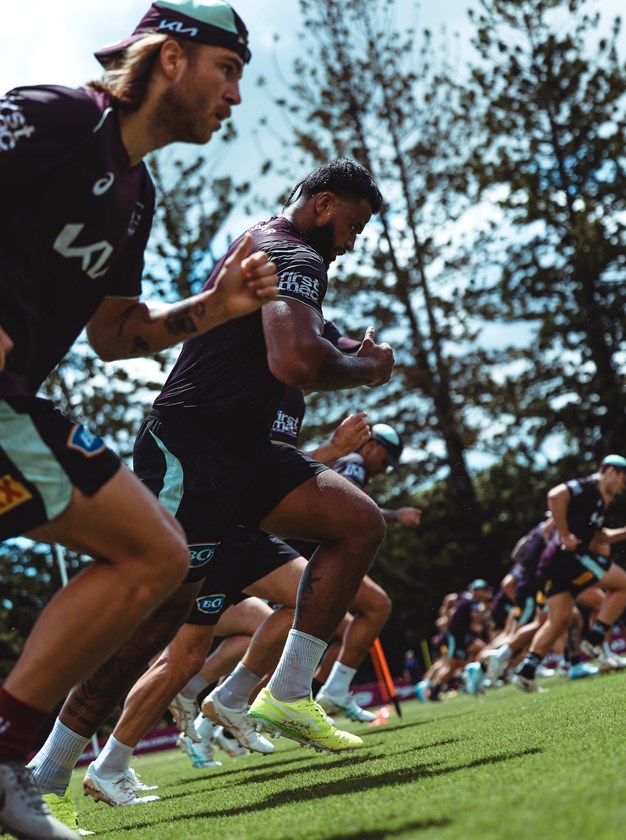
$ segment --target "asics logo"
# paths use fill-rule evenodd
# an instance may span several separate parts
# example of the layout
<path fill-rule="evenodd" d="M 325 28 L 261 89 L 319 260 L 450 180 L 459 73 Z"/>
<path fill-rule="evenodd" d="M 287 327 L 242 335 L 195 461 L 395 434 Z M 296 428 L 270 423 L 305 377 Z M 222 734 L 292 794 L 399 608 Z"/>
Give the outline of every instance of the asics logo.
<path fill-rule="evenodd" d="M 95 196 L 100 196 L 107 192 L 114 182 L 115 178 L 113 172 L 109 171 L 94 184 L 92 191 Z"/>

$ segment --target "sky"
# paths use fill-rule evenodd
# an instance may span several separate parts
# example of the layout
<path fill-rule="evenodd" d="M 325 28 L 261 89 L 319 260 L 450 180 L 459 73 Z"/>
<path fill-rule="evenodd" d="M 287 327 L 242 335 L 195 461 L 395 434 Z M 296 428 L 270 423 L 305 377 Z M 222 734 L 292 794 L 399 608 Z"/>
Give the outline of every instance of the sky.
<path fill-rule="evenodd" d="M 130 34 L 149 6 L 148 0 L 118 0 L 114 3 L 74 0 L 31 0 L 25 8 L 19 3 L 4 4 L 0 29 L 0 93 L 19 85 L 46 83 L 76 86 L 99 76 L 100 66 L 92 55 L 95 49 Z M 271 107 L 270 95 L 260 90 L 256 83 L 260 75 L 264 77 L 272 94 L 280 95 L 286 92 L 277 70 L 289 81 L 293 61 L 302 45 L 298 34 L 302 28 L 298 0 L 235 0 L 233 4 L 248 26 L 253 57 L 245 71 L 241 86 L 242 104 L 232 112 L 238 136 L 235 142 L 227 146 L 213 141 L 202 150 L 211 164 L 211 175 L 217 177 L 233 174 L 237 181 L 255 179 L 265 156 L 272 153 L 272 132 L 264 129 L 259 136 L 258 120 L 267 113 L 277 134 L 282 129 Z M 478 0 L 398 0 L 398 26 L 413 26 L 419 30 L 429 28 L 436 34 L 444 26 L 461 37 L 454 40 L 454 48 L 459 50 L 458 66 L 463 67 L 472 57 L 471 37 L 473 29 L 467 18 L 467 7 L 478 5 Z M 600 9 L 606 21 L 619 12 L 623 0 L 591 0 L 590 7 Z M 161 155 L 195 154 L 197 149 L 175 145 Z M 236 228 L 242 223 L 235 212 L 233 223 Z M 287 184 L 272 191 L 272 199 Z"/>
<path fill-rule="evenodd" d="M 107 43 L 129 36 L 148 8 L 149 0 L 116 0 L 115 4 L 90 0 L 31 0 L 25 8 L 19 3 L 3 4 L 0 32 L 0 93 L 16 86 L 44 83 L 76 86 L 99 76 L 100 68 L 92 52 Z M 302 27 L 297 0 L 233 0 L 233 4 L 248 26 L 253 57 L 244 74 L 241 87 L 242 105 L 233 110 L 233 119 L 238 135 L 236 141 L 225 147 L 213 141 L 205 149 L 213 177 L 233 175 L 237 181 L 254 178 L 265 155 L 273 151 L 264 144 L 262 153 L 255 136 L 259 118 L 269 110 L 270 97 L 257 88 L 258 76 L 264 76 L 273 95 L 284 93 L 276 68 L 280 66 L 283 75 L 289 81 L 294 59 L 301 48 L 299 33 Z M 471 37 L 473 28 L 467 18 L 467 7 L 479 5 L 477 0 L 399 0 L 399 27 L 406 18 L 406 27 L 429 28 L 436 34 L 444 27 L 460 36 L 454 42 L 459 66 L 463 66 L 472 59 Z M 623 0 L 590 0 L 590 10 L 600 9 L 606 22 L 620 12 Z M 251 221 L 242 222 L 242 211 L 235 211 L 227 225 L 227 235 L 237 235 Z M 485 341 L 502 342 L 501 331 L 494 325 L 495 334 L 485 336 Z M 287 184 L 273 185 L 269 197 L 273 199 Z M 626 55 L 626 36 L 622 36 L 622 54 Z M 509 343 L 512 335 L 510 327 L 507 332 Z"/>
<path fill-rule="evenodd" d="M 101 46 L 130 34 L 149 6 L 148 0 L 117 0 L 113 3 L 78 0 L 31 0 L 25 8 L 19 3 L 3 3 L 0 31 L 0 93 L 19 85 L 49 83 L 76 86 L 99 76 L 100 68 L 92 53 Z M 255 135 L 259 118 L 270 109 L 270 97 L 258 89 L 256 82 L 260 75 L 267 79 L 269 89 L 275 94 L 285 93 L 276 68 L 289 80 L 293 62 L 301 46 L 299 35 L 301 24 L 298 0 L 235 0 L 233 4 L 248 26 L 253 57 L 242 81 L 242 105 L 234 109 L 233 119 L 238 135 L 237 140 L 226 149 L 214 141 L 204 148 L 215 176 L 234 174 L 238 180 L 255 178 L 265 153 L 272 153 L 270 132 L 263 132 L 263 154 L 259 149 Z M 436 34 L 443 26 L 460 36 L 453 44 L 460 51 L 459 66 L 464 66 L 472 56 L 471 40 L 472 27 L 467 18 L 467 7 L 478 5 L 478 0 L 398 0 L 398 26 L 414 26 L 419 30 L 430 27 Z M 590 0 L 589 9 L 601 9 L 605 21 L 619 13 L 623 0 Z"/>
<path fill-rule="evenodd" d="M 117 0 L 113 3 L 78 0 L 30 0 L 27 18 L 20 3 L 4 4 L 0 34 L 0 92 L 16 86 L 44 83 L 77 86 L 99 76 L 101 68 L 91 53 L 105 44 L 129 36 L 149 6 L 147 0 Z M 209 143 L 205 150 L 216 176 L 236 174 L 239 180 L 253 178 L 257 173 L 263 156 L 253 135 L 259 119 L 269 107 L 269 96 L 259 91 L 256 83 L 259 76 L 265 77 L 272 92 L 284 93 L 276 69 L 277 64 L 288 79 L 299 48 L 300 13 L 298 0 L 236 0 L 232 3 L 249 28 L 253 57 L 250 65 L 246 67 L 241 87 L 242 104 L 233 110 L 233 120 L 239 137 L 225 152 L 220 143 Z M 420 27 L 439 27 L 444 23 L 457 30 L 466 28 L 469 37 L 465 10 L 471 0 L 447 0 L 443 2 L 400 0 L 401 9 L 411 23 L 418 22 Z M 266 147 L 269 131 L 263 145 L 263 152 L 272 151 Z"/>

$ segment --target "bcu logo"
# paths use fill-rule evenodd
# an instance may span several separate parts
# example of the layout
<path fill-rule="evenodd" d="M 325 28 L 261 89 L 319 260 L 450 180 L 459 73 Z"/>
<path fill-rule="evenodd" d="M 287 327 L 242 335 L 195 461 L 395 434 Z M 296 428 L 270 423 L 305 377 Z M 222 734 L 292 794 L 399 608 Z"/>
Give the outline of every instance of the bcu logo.
<path fill-rule="evenodd" d="M 88 457 L 92 457 L 104 451 L 106 447 L 101 438 L 87 430 L 82 424 L 76 424 L 70 433 L 68 440 L 67 446 L 80 452 Z"/>
<path fill-rule="evenodd" d="M 225 594 L 212 594 L 214 595 L 204 596 L 196 599 L 197 609 L 204 614 L 216 614 L 222 611 L 225 600 Z"/>
<path fill-rule="evenodd" d="M 194 569 L 201 567 L 208 563 L 213 557 L 217 548 L 220 543 L 212 543 L 210 544 L 195 544 L 189 546 L 190 560 L 190 566 Z"/>

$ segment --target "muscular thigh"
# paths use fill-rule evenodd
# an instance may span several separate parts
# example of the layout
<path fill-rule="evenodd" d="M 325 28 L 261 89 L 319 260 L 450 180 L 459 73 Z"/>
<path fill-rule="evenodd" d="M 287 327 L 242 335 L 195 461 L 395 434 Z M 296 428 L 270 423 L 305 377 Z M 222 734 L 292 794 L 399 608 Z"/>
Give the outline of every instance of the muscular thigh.
<path fill-rule="evenodd" d="M 78 551 L 115 562 L 134 561 L 164 558 L 174 548 L 179 549 L 184 541 L 183 531 L 176 522 L 129 470 L 122 466 L 91 498 L 74 487 L 69 507 L 53 521 L 29 532 L 29 536 L 40 541 L 63 544 Z"/>
<path fill-rule="evenodd" d="M 272 608 L 258 597 L 249 597 L 236 604 L 232 605 L 222 613 L 214 631 L 217 637 L 227 637 L 235 635 L 253 635 L 256 630 L 273 612 Z"/>
<path fill-rule="evenodd" d="M 297 591 L 301 576 L 307 564 L 305 558 L 298 556 L 280 564 L 277 568 L 245 587 L 244 592 L 254 595 L 272 602 L 291 607 L 295 606 Z"/>
<path fill-rule="evenodd" d="M 262 529 L 286 539 L 304 540 L 322 543 L 343 539 L 348 534 L 366 534 L 374 527 L 381 525 L 382 517 L 376 504 L 364 493 L 341 476 L 330 470 L 326 470 L 293 489 L 264 519 L 261 524 Z M 380 532 L 384 534 L 384 524 Z"/>

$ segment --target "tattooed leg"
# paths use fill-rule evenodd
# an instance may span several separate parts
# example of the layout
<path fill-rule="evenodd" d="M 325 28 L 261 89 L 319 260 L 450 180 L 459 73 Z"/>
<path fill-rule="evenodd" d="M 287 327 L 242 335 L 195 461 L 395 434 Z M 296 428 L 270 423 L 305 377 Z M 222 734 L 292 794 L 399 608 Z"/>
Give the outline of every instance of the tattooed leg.
<path fill-rule="evenodd" d="M 329 640 L 343 617 L 377 551 L 385 532 L 385 524 L 378 508 L 364 493 L 330 469 L 305 482 L 286 496 L 263 521 L 262 527 L 269 532 L 287 538 L 308 540 L 320 543 L 302 577 L 298 592 L 294 628 L 324 641 Z"/>
<path fill-rule="evenodd" d="M 127 692 L 146 668 L 150 660 L 166 646 L 187 617 L 201 584 L 201 583 L 184 584 L 156 611 L 143 623 L 112 657 L 97 669 L 91 676 L 75 686 L 67 697 L 59 716 L 60 721 L 75 733 L 84 737 L 91 737 L 123 700 Z"/>

